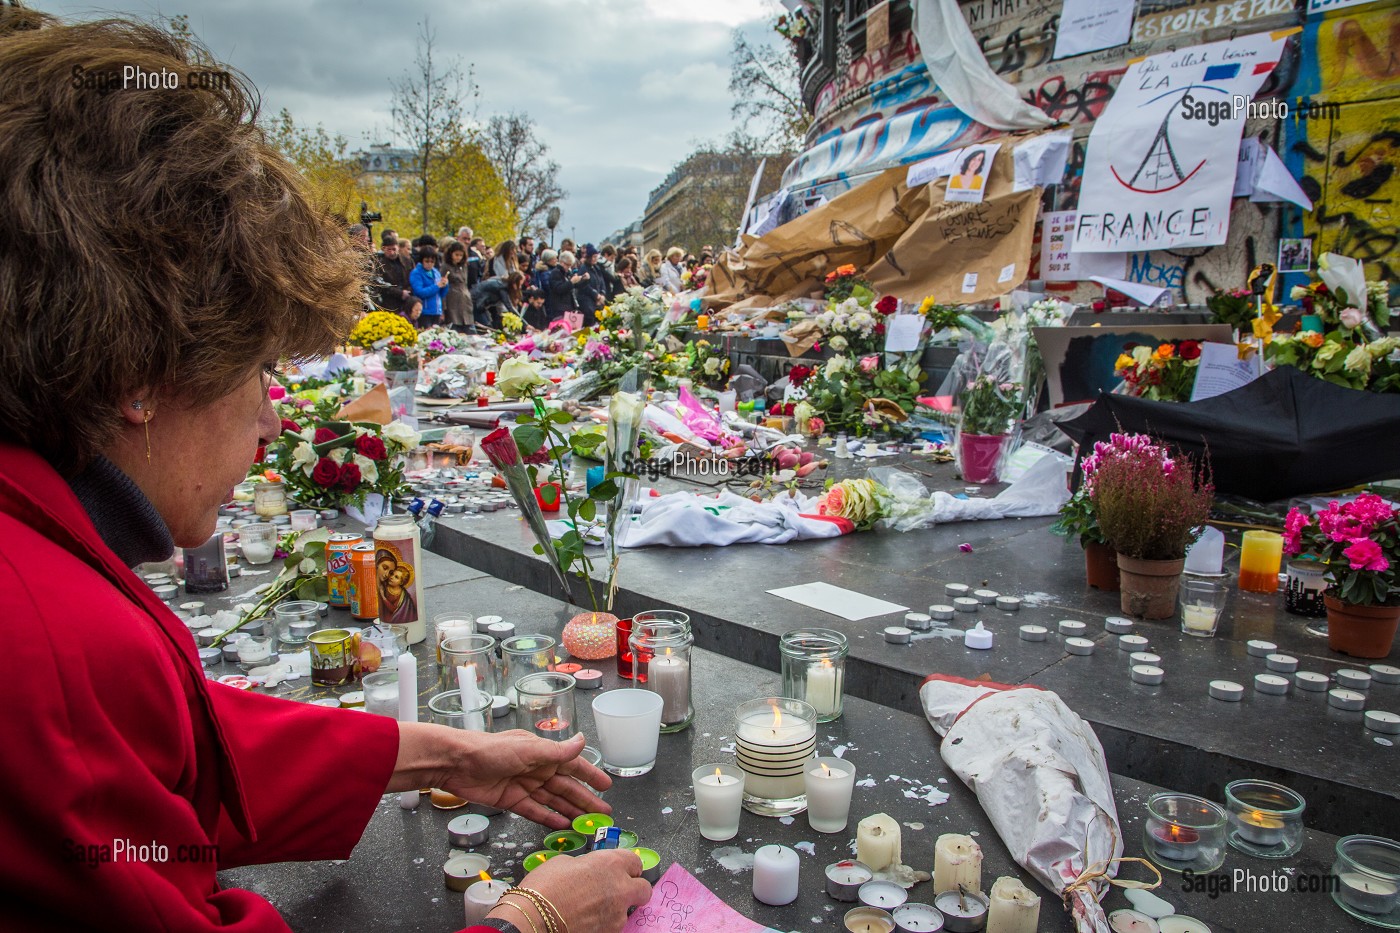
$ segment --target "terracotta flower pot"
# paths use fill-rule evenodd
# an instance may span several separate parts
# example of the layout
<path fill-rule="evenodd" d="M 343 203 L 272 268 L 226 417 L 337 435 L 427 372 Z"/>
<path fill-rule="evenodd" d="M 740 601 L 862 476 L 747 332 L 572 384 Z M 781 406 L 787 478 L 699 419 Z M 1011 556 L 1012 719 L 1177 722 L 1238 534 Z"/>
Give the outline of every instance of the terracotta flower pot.
<path fill-rule="evenodd" d="M 563 632 L 562 641 L 565 648 L 572 656 L 584 660 L 597 660 L 612 657 L 617 653 L 616 627 L 619 618 L 607 612 L 581 612 L 569 620 Z"/>
<path fill-rule="evenodd" d="M 1185 559 L 1167 560 L 1147 560 L 1131 558 L 1119 553 L 1117 557 L 1120 579 L 1120 610 L 1126 615 L 1150 619 L 1167 619 L 1175 614 L 1180 577 L 1184 569 Z"/>
<path fill-rule="evenodd" d="M 1006 435 L 981 435 L 962 433 L 959 439 L 958 461 L 963 477 L 967 482 L 975 484 L 994 483 L 998 481 L 997 468 L 1006 439 Z"/>
<path fill-rule="evenodd" d="M 1116 553 L 1108 544 L 1090 541 L 1083 544 L 1085 559 L 1086 579 L 1089 586 L 1107 592 L 1116 592 L 1120 590 L 1120 579 Z"/>
<path fill-rule="evenodd" d="M 1400 622 L 1400 606 L 1368 606 L 1343 603 L 1330 594 L 1324 596 L 1327 613 L 1329 647 L 1333 650 L 1356 658 L 1379 659 L 1389 656 Z"/>

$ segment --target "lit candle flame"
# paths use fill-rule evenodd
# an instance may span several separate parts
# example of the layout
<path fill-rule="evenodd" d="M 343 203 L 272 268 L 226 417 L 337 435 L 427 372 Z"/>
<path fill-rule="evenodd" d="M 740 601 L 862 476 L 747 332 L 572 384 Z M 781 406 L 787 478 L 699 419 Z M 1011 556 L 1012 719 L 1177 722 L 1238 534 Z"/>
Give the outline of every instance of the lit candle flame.
<path fill-rule="evenodd" d="M 672 653 L 672 649 L 668 647 L 665 652 L 667 657 L 669 657 Z"/>
<path fill-rule="evenodd" d="M 493 880 L 488 871 L 482 870 L 479 875 L 480 880 L 486 882 L 490 882 Z"/>
<path fill-rule="evenodd" d="M 831 771 L 829 767 L 824 763 L 820 763 L 823 770 L 823 777 L 831 777 Z"/>
<path fill-rule="evenodd" d="M 833 666 L 830 660 L 822 659 L 821 664 L 823 668 L 830 668 Z"/>
<path fill-rule="evenodd" d="M 774 717 L 772 727 L 775 734 L 778 729 L 782 727 L 782 715 L 781 710 L 775 703 L 772 707 Z"/>
<path fill-rule="evenodd" d="M 715 775 L 718 782 L 722 783 L 722 771 L 718 766 L 715 770 Z"/>

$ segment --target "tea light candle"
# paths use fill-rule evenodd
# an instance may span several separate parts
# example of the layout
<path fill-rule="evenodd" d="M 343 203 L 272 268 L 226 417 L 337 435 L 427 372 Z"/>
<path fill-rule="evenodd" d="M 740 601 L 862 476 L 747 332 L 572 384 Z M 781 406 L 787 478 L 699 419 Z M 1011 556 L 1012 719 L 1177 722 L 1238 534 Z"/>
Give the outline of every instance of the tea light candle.
<path fill-rule="evenodd" d="M 1348 905 L 1363 913 L 1377 915 L 1387 915 L 1395 909 L 1400 898 L 1400 888 L 1393 882 L 1361 872 L 1342 872 L 1337 875 L 1338 885 L 1337 896 Z"/>
<path fill-rule="evenodd" d="M 562 663 L 554 666 L 554 672 L 566 674 L 574 677 L 578 672 L 582 670 L 582 665 L 575 663 Z"/>
<path fill-rule="evenodd" d="M 1355 691 L 1343 689 L 1335 689 L 1328 692 L 1328 704 L 1335 708 L 1348 711 L 1360 711 L 1364 709 L 1365 703 L 1365 694 Z"/>
<path fill-rule="evenodd" d="M 1131 633 L 1134 625 L 1132 620 L 1122 617 L 1106 617 L 1105 622 L 1105 630 L 1110 633 L 1119 635 Z"/>
<path fill-rule="evenodd" d="M 985 895 L 971 891 L 954 890 L 938 894 L 935 899 L 935 906 L 944 917 L 944 929 L 950 933 L 976 933 L 985 927 L 989 905 L 989 900 Z"/>
<path fill-rule="evenodd" d="M 969 592 L 969 587 L 963 584 L 951 583 L 945 585 L 944 589 L 945 595 L 952 597 L 966 597 Z"/>
<path fill-rule="evenodd" d="M 1255 676 L 1254 681 L 1255 691 L 1269 695 L 1288 695 L 1290 687 L 1289 679 L 1273 674 L 1260 674 Z"/>
<path fill-rule="evenodd" d="M 527 873 L 531 872 L 550 859 L 560 854 L 559 852 L 545 850 L 541 850 L 530 854 L 523 860 L 522 864 L 523 870 Z"/>
<path fill-rule="evenodd" d="M 984 605 L 994 605 L 999 595 L 996 591 L 988 589 L 979 589 L 974 591 L 972 595 L 980 603 Z"/>
<path fill-rule="evenodd" d="M 889 913 L 878 908 L 860 907 L 847 912 L 843 919 L 844 929 L 850 933 L 895 933 L 895 922 Z"/>
<path fill-rule="evenodd" d="M 573 831 L 582 835 L 587 839 L 592 839 L 597 830 L 615 825 L 613 818 L 607 815 L 598 813 L 582 814 L 574 819 L 572 825 Z"/>
<path fill-rule="evenodd" d="M 224 652 L 222 648 L 208 647 L 198 649 L 198 656 L 202 667 L 209 668 L 218 663 L 223 657 Z"/>
<path fill-rule="evenodd" d="M 805 769 L 805 786 L 808 803 L 808 823 L 814 831 L 822 833 L 837 833 L 846 830 L 854 787 L 855 766 L 840 758 L 826 757 L 813 760 Z"/>
<path fill-rule="evenodd" d="M 883 871 L 901 862 L 902 854 L 901 826 L 887 814 L 879 813 L 865 818 L 858 823 L 857 840 L 857 860 L 867 866 L 874 872 Z"/>
<path fill-rule="evenodd" d="M 937 893 L 956 892 L 961 885 L 971 892 L 981 891 L 981 870 L 983 855 L 979 845 L 972 837 L 960 834 L 943 834 L 936 839 L 933 879 L 934 889 Z"/>
<path fill-rule="evenodd" d="M 363 707 L 365 704 L 365 695 L 363 691 L 352 691 L 341 695 L 340 700 L 341 706 L 347 708 L 352 708 Z"/>
<path fill-rule="evenodd" d="M 954 618 L 955 610 L 953 606 L 944 604 L 934 604 L 929 607 L 928 613 L 933 621 L 948 621 Z"/>
<path fill-rule="evenodd" d="M 1236 830 L 1240 836 L 1247 841 L 1263 847 L 1277 846 L 1283 839 L 1284 831 L 1284 821 L 1280 818 L 1261 811 L 1254 810 L 1232 815 Z"/>
<path fill-rule="evenodd" d="M 198 647 L 210 647 L 213 643 L 222 633 L 220 629 L 210 627 L 203 629 L 195 633 L 196 640 Z"/>
<path fill-rule="evenodd" d="M 732 765 L 716 764 L 696 768 L 693 785 L 701 834 L 704 838 L 715 841 L 731 840 L 737 834 L 740 820 L 744 788 L 744 772 Z"/>
<path fill-rule="evenodd" d="M 163 601 L 169 603 L 173 601 L 178 594 L 178 587 L 172 583 L 167 583 L 151 587 L 153 593 Z"/>
<path fill-rule="evenodd" d="M 1277 651 L 1277 645 L 1271 642 L 1260 640 L 1251 640 L 1247 642 L 1247 651 L 1250 656 L 1259 657 L 1265 657 Z"/>
<path fill-rule="evenodd" d="M 635 847 L 635 838 L 632 845 L 623 845 L 622 848 L 630 848 L 639 858 L 643 865 L 642 878 L 652 884 L 656 884 L 660 879 L 660 854 L 652 849 L 644 847 Z"/>
<path fill-rule="evenodd" d="M 444 880 L 446 887 L 450 890 L 463 893 L 484 874 L 490 867 L 489 859 L 484 855 L 475 853 L 456 853 L 447 859 L 443 866 Z"/>
<path fill-rule="evenodd" d="M 1162 668 L 1150 665 L 1134 665 L 1131 669 L 1131 678 L 1133 682 L 1145 685 L 1155 686 L 1162 684 L 1164 677 L 1164 672 Z"/>
<path fill-rule="evenodd" d="M 1290 674 L 1297 671 L 1299 664 L 1298 660 L 1294 657 L 1277 653 L 1266 656 L 1266 666 L 1268 670 L 1279 673 L 1286 673 Z"/>
<path fill-rule="evenodd" d="M 1370 689 L 1373 677 L 1368 672 L 1352 669 L 1342 669 L 1335 672 L 1338 686 L 1346 689 L 1362 691 Z"/>
<path fill-rule="evenodd" d="M 455 818 L 448 823 L 448 839 L 451 846 L 459 848 L 474 848 L 483 844 L 487 841 L 489 834 L 489 821 L 487 817 L 477 814 L 466 814 Z"/>
<path fill-rule="evenodd" d="M 902 905 L 907 901 L 908 895 L 904 888 L 894 882 L 882 880 L 871 880 L 860 887 L 858 894 L 859 899 L 863 905 L 889 910 Z"/>
<path fill-rule="evenodd" d="M 1294 674 L 1294 683 L 1299 689 L 1310 692 L 1324 692 L 1329 688 L 1330 682 L 1325 675 L 1313 672 L 1299 671 Z"/>
<path fill-rule="evenodd" d="M 602 678 L 602 672 L 598 670 L 585 668 L 580 670 L 574 675 L 576 683 L 576 688 L 582 690 L 596 690 L 601 686 Z"/>
<path fill-rule="evenodd" d="M 516 632 L 516 628 L 515 623 L 499 621 L 491 623 L 484 628 L 478 619 L 478 631 L 487 634 L 496 639 L 498 644 L 506 639 L 513 637 Z"/>
<path fill-rule="evenodd" d="M 975 598 L 967 597 L 958 597 L 953 599 L 953 604 L 956 611 L 967 613 L 972 613 L 977 611 L 980 604 Z"/>
<path fill-rule="evenodd" d="M 510 710 L 509 698 L 505 696 L 493 696 L 492 707 L 492 718 L 497 719 L 502 718 L 509 714 Z"/>
<path fill-rule="evenodd" d="M 468 926 L 478 924 L 485 919 L 490 911 L 495 908 L 500 899 L 511 886 L 508 882 L 493 880 L 489 876 L 471 885 L 464 894 L 465 921 Z"/>
<path fill-rule="evenodd" d="M 1020 626 L 1019 631 L 1019 636 L 1021 640 L 1031 642 L 1045 642 L 1049 631 L 1043 626 L 1028 624 Z"/>
<path fill-rule="evenodd" d="M 944 929 L 944 916 L 932 905 L 907 903 L 893 910 L 892 915 L 895 923 L 896 933 L 938 933 Z"/>
<path fill-rule="evenodd" d="M 1142 664 L 1144 665 L 1159 666 L 1162 660 L 1160 656 L 1151 652 L 1132 652 L 1129 657 L 1129 662 L 1130 666 Z"/>
<path fill-rule="evenodd" d="M 836 901 L 850 903 L 858 900 L 860 887 L 874 877 L 870 868 L 861 862 L 853 860 L 843 860 L 827 866 L 825 870 L 827 894 Z"/>
<path fill-rule="evenodd" d="M 1089 639 L 1073 637 L 1065 639 L 1065 648 L 1070 654 L 1080 656 L 1088 656 L 1094 654 L 1095 643 Z"/>
<path fill-rule="evenodd" d="M 798 896 L 800 862 L 797 853 L 792 849 L 785 846 L 769 844 L 758 848 L 755 853 L 752 888 L 754 899 L 771 906 L 783 906 L 793 902 Z"/>
<path fill-rule="evenodd" d="M 1130 652 L 1137 652 L 1146 651 L 1150 645 L 1149 639 L 1139 635 L 1128 634 L 1119 636 L 1118 643 L 1119 650 Z"/>
<path fill-rule="evenodd" d="M 205 605 L 203 601 L 188 601 L 180 604 L 179 609 L 191 617 L 202 615 Z"/>
<path fill-rule="evenodd" d="M 995 602 L 996 608 L 1008 612 L 1018 612 L 1021 605 L 1021 601 L 1019 597 L 1005 596 L 998 596 Z"/>
<path fill-rule="evenodd" d="M 1370 730 L 1378 733 L 1394 735 L 1400 734 L 1400 715 L 1386 711 L 1372 710 L 1366 712 L 1364 717 L 1365 727 Z"/>
<path fill-rule="evenodd" d="M 1376 683 L 1391 685 L 1400 685 L 1400 667 L 1382 664 L 1374 664 L 1369 667 L 1369 672 Z"/>
<path fill-rule="evenodd" d="M 1041 898 L 1016 878 L 1003 875 L 995 881 L 990 892 L 990 906 L 986 933 L 1036 933 L 1040 910 Z"/>
<path fill-rule="evenodd" d="M 966 630 L 964 634 L 964 643 L 967 648 L 978 650 L 988 650 L 993 647 L 994 639 L 993 633 L 985 629 L 984 625 L 979 621 L 974 628 Z"/>
<path fill-rule="evenodd" d="M 1238 702 L 1242 700 L 1244 695 L 1244 690 L 1243 686 L 1233 682 L 1222 680 L 1210 681 L 1209 690 L 1209 695 L 1214 699 L 1230 702 Z"/>
<path fill-rule="evenodd" d="M 912 633 L 910 629 L 900 626 L 891 626 L 884 628 L 883 633 L 884 640 L 888 643 L 907 645 L 911 643 Z"/>
<path fill-rule="evenodd" d="M 589 839 L 581 833 L 570 830 L 563 830 L 550 833 L 544 838 L 543 845 L 544 849 L 555 853 L 580 852 L 587 850 L 589 846 Z"/>
<path fill-rule="evenodd" d="M 1218 610 L 1213 606 L 1198 603 L 1182 605 L 1182 620 L 1183 628 L 1189 632 L 1212 633 L 1216 630 Z"/>
<path fill-rule="evenodd" d="M 1082 637 L 1087 629 L 1086 624 L 1080 621 L 1067 619 L 1065 620 L 1060 620 L 1057 625 L 1058 632 L 1062 635 L 1078 637 Z"/>
<path fill-rule="evenodd" d="M 1146 915 L 1130 909 L 1121 909 L 1112 912 L 1108 917 L 1110 929 L 1115 933 L 1160 933 L 1160 928 L 1156 920 Z"/>
<path fill-rule="evenodd" d="M 1160 933 L 1211 933 L 1210 927 L 1195 918 L 1176 914 L 1158 918 L 1157 923 Z"/>
<path fill-rule="evenodd" d="M 928 631 L 932 628 L 932 619 L 930 615 L 923 613 L 911 612 L 906 614 L 905 619 L 905 625 L 912 630 L 921 632 Z"/>
<path fill-rule="evenodd" d="M 1165 823 L 1151 826 L 1149 831 L 1155 855 L 1166 860 L 1188 862 L 1196 858 L 1199 850 L 1200 834 L 1196 829 L 1172 823 Z"/>

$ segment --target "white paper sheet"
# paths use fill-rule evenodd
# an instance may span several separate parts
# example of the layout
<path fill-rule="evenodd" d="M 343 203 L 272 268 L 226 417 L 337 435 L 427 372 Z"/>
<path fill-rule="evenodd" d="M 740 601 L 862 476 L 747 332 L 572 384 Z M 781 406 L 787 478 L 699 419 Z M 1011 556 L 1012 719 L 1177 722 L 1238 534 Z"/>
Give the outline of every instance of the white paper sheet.
<path fill-rule="evenodd" d="M 1044 134 L 1019 145 L 1013 151 L 1014 177 L 1014 191 L 1022 191 L 1037 186 L 1059 185 L 1063 179 L 1072 140 L 1072 132 L 1066 131 L 1062 133 Z"/>
<path fill-rule="evenodd" d="M 958 149 L 936 155 L 911 165 L 906 178 L 906 187 L 911 188 L 933 181 L 940 177 L 950 174 L 957 162 L 963 150 Z"/>
<path fill-rule="evenodd" d="M 805 584 L 766 591 L 780 598 L 841 617 L 849 621 L 858 621 L 878 616 L 907 611 L 909 607 L 897 604 L 822 582 Z"/>
<path fill-rule="evenodd" d="M 1157 306 L 1170 306 L 1174 303 L 1172 299 L 1172 290 L 1168 287 L 1161 288 L 1102 276 L 1090 276 L 1091 280 L 1114 290 L 1122 293 L 1148 307 Z"/>
<path fill-rule="evenodd" d="M 907 352 L 917 349 L 924 322 L 923 316 L 915 314 L 895 314 L 886 319 L 887 324 L 885 352 Z"/>
<path fill-rule="evenodd" d="M 1292 174 L 1272 147 L 1261 145 L 1263 157 L 1250 199 L 1253 202 L 1268 202 L 1285 201 L 1293 203 L 1308 211 L 1313 210 L 1313 204 Z"/>
<path fill-rule="evenodd" d="M 1115 280 L 1123 278 L 1126 271 L 1127 255 L 1122 253 L 1100 253 L 1074 252 L 1070 251 L 1077 211 L 1057 211 L 1043 213 L 1040 273 L 1042 280 L 1048 282 L 1081 281 L 1099 274 Z"/>
<path fill-rule="evenodd" d="M 1114 47 L 1126 43 L 1130 37 L 1136 3 L 1122 3 L 1117 0 L 1065 0 L 1060 16 L 1053 59 L 1058 59 Z"/>
<path fill-rule="evenodd" d="M 1203 343 L 1196 378 L 1190 400 L 1196 401 L 1221 395 L 1250 383 L 1260 376 L 1260 362 L 1258 354 L 1253 354 L 1249 360 L 1239 361 L 1237 348 L 1234 344 L 1208 343 Z"/>

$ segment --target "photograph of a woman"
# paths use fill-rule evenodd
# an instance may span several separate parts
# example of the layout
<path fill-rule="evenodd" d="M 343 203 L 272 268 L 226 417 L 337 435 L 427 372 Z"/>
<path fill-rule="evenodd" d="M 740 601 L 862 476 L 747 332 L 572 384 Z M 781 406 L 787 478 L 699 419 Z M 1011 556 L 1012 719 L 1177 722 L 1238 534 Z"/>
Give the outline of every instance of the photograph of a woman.
<path fill-rule="evenodd" d="M 950 176 L 949 187 L 972 190 L 981 190 L 985 181 L 981 175 L 986 164 L 986 153 L 978 148 L 963 158 L 958 174 Z"/>
<path fill-rule="evenodd" d="M 993 144 L 968 147 L 956 156 L 956 169 L 948 178 L 945 200 L 967 202 L 981 202 L 984 198 L 994 157 L 999 146 Z"/>

